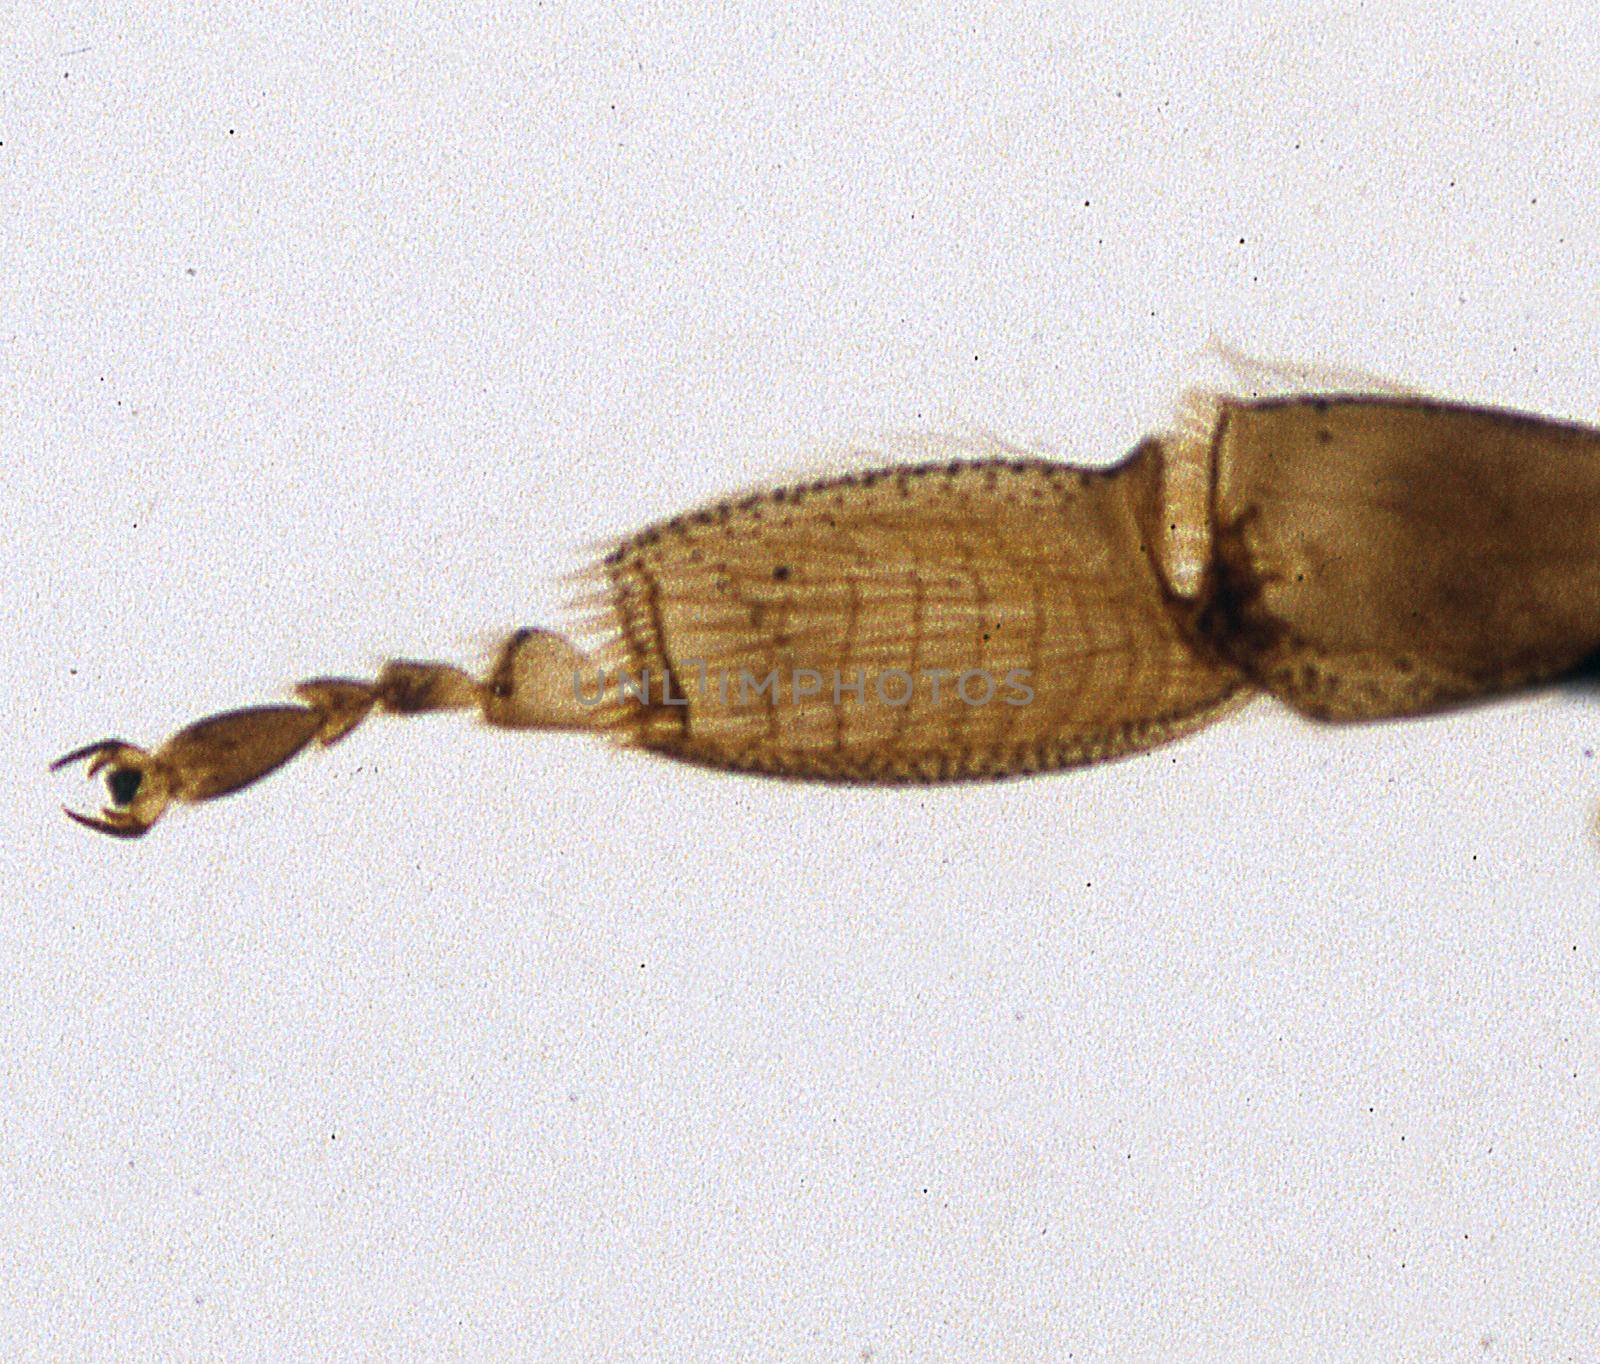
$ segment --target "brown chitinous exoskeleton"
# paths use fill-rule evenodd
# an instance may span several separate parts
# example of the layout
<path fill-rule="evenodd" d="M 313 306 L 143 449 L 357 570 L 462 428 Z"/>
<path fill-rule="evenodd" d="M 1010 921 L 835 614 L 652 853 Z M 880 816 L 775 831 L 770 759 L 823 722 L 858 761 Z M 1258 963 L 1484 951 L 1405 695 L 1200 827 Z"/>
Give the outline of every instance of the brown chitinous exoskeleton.
<path fill-rule="evenodd" d="M 718 768 L 819 781 L 897 783 L 1006 778 L 1118 757 L 1188 734 L 1262 691 L 1316 720 L 1357 721 L 1424 714 L 1573 674 L 1600 652 L 1600 430 L 1512 412 L 1392 396 L 1295 396 L 1192 399 L 1177 432 L 1144 441 L 1115 468 L 1082 469 L 990 446 L 976 458 L 860 472 L 724 502 L 664 521 L 625 539 L 589 571 L 590 652 L 544 629 L 513 633 L 481 679 L 446 664 L 395 661 L 374 682 L 322 678 L 298 686 L 298 703 L 224 712 L 182 730 L 152 753 L 115 739 L 86 746 L 58 760 L 104 774 L 109 801 L 97 817 L 67 812 L 89 827 L 128 838 L 144 833 L 171 803 L 201 801 L 246 787 L 312 743 L 333 744 L 375 709 L 400 715 L 462 708 L 499 727 L 586 730 L 619 743 Z"/>

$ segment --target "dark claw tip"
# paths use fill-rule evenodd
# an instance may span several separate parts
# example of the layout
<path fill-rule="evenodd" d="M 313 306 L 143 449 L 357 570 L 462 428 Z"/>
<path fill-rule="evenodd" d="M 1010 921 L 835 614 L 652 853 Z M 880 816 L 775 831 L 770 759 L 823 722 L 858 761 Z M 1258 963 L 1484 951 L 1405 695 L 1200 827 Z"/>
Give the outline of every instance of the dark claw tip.
<path fill-rule="evenodd" d="M 85 745 L 53 761 L 50 765 L 50 771 L 57 771 L 74 763 L 95 757 L 109 749 L 129 747 L 121 739 L 108 739 Z"/>
<path fill-rule="evenodd" d="M 69 818 L 87 828 L 119 838 L 128 839 L 140 837 L 148 831 L 149 825 L 116 822 L 102 818 L 85 815 L 64 806 L 63 811 Z"/>

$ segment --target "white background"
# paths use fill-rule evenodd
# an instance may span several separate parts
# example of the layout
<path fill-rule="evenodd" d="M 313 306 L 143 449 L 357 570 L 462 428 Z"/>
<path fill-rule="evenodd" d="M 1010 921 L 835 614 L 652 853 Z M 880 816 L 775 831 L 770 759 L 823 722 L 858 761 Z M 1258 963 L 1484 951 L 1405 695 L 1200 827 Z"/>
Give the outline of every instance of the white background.
<path fill-rule="evenodd" d="M 0 985 L 0 1354 L 9 1359 L 1052 1360 L 1592 1360 L 1600 1357 L 1600 716 L 1594 694 L 1559 693 L 1422 723 L 1327 731 L 1263 704 L 1187 743 L 1105 768 L 994 787 L 881 793 L 764 783 L 446 719 L 376 723 L 243 795 L 168 819 L 140 844 L 97 838 L 60 817 L 88 788 L 44 771 L 56 753 L 111 733 L 149 744 L 210 710 L 276 698 L 300 676 L 368 670 L 395 652 L 470 662 L 506 628 L 558 620 L 555 578 L 597 540 L 806 464 L 809 450 L 879 431 L 983 429 L 1075 460 L 1109 462 L 1169 418 L 1187 366 L 1212 332 L 1267 359 L 1362 367 L 1441 394 L 1581 418 L 1600 414 L 1600 38 L 1584 7 L 1224 7 L 1114 6 L 405 6 L 26 6 L 0 35 L 0 439 L 4 452 Z"/>

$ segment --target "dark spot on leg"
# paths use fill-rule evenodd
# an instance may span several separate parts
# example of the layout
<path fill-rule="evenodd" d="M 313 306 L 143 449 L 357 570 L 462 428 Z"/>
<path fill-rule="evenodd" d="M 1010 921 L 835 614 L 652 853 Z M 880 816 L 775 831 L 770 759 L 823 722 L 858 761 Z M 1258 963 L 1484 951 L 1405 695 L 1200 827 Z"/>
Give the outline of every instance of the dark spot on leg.
<path fill-rule="evenodd" d="M 136 769 L 128 767 L 116 767 L 111 770 L 106 779 L 106 784 L 114 805 L 125 807 L 133 801 L 143 781 L 143 774 Z"/>

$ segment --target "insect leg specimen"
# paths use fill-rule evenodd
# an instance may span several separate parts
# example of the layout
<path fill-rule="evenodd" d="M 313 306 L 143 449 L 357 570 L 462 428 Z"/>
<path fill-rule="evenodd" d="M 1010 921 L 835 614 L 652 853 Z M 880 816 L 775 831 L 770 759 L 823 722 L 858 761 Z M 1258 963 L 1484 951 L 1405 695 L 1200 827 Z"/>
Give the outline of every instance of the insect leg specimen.
<path fill-rule="evenodd" d="M 1002 778 L 1119 757 L 1190 733 L 1260 690 L 1317 719 L 1364 720 L 1429 712 L 1563 676 L 1600 653 L 1600 431 L 1518 414 L 1390 395 L 1210 401 L 1203 424 L 1142 443 L 1117 467 L 1097 471 L 1029 458 L 989 457 L 861 473 L 722 502 L 650 527 L 624 540 L 591 571 L 592 653 L 544 630 L 511 635 L 482 679 L 445 664 L 390 663 L 375 682 L 320 678 L 297 688 L 298 704 L 224 713 L 182 730 L 154 753 L 111 739 L 66 755 L 105 775 L 110 804 L 79 822 L 122 837 L 143 834 L 173 801 L 201 801 L 248 785 L 311 744 L 333 744 L 375 709 L 401 715 L 462 708 L 507 728 L 578 729 L 701 765 L 791 778 L 878 783 Z"/>

